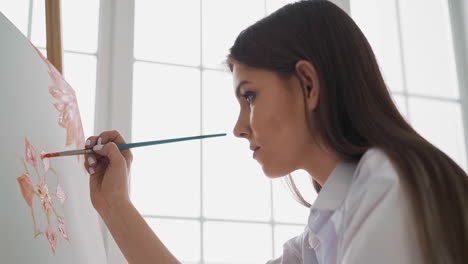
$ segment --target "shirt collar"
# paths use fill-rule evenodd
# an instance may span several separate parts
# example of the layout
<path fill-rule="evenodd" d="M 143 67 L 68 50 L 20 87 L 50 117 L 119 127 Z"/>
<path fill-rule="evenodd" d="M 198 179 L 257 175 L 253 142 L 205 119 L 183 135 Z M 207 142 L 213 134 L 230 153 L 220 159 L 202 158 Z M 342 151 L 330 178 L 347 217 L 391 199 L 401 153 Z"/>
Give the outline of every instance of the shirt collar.
<path fill-rule="evenodd" d="M 322 187 L 315 201 L 311 207 L 311 210 L 316 209 L 321 209 L 336 210 L 341 204 L 345 198 L 352 181 L 354 172 L 358 163 L 356 162 L 338 161 L 338 162 L 325 183 Z"/>

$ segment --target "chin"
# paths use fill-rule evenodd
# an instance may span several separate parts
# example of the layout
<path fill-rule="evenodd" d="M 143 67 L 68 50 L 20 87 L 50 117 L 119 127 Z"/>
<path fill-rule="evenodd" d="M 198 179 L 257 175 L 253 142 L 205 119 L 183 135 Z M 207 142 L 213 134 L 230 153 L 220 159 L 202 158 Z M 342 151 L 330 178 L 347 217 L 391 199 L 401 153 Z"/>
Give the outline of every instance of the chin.
<path fill-rule="evenodd" d="M 283 168 L 274 168 L 263 165 L 262 168 L 265 175 L 269 178 L 279 178 L 287 175 L 291 173 L 293 171 Z"/>

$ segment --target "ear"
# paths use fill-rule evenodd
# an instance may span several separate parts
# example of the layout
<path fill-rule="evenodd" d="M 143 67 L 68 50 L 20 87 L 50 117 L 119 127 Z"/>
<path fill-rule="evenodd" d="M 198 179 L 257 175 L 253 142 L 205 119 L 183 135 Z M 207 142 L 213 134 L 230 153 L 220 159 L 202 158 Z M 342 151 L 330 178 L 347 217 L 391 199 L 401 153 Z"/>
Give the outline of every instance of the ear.
<path fill-rule="evenodd" d="M 308 110 L 312 111 L 315 110 L 318 104 L 320 88 L 319 85 L 318 76 L 314 66 L 309 61 L 305 60 L 299 60 L 296 64 L 295 68 L 300 82 L 302 87 L 301 88 L 305 90 L 306 102 Z"/>

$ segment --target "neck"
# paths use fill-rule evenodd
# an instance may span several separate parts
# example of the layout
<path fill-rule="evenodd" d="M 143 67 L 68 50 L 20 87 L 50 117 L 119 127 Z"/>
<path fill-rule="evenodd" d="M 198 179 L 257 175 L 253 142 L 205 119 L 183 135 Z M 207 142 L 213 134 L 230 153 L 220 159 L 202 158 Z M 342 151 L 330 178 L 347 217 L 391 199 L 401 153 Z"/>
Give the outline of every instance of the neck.
<path fill-rule="evenodd" d="M 322 186 L 323 186 L 336 166 L 340 159 L 337 155 L 330 151 L 324 151 L 318 150 L 305 157 L 309 162 L 301 168 L 308 172 L 309 175 Z"/>

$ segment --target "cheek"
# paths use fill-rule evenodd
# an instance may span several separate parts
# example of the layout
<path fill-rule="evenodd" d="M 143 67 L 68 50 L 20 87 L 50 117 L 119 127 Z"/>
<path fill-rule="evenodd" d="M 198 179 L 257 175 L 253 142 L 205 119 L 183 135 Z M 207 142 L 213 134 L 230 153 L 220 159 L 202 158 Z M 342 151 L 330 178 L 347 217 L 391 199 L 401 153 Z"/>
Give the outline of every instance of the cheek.
<path fill-rule="evenodd" d="M 302 154 L 302 151 L 306 145 L 307 147 L 310 136 L 304 116 L 298 115 L 297 113 L 291 112 L 288 113 L 284 112 L 271 119 L 271 123 L 276 125 L 271 131 L 273 138 L 271 139 L 275 144 L 278 155 L 282 159 L 287 163 L 295 162 Z"/>
<path fill-rule="evenodd" d="M 267 144 L 273 140 L 275 136 L 277 136 L 278 132 L 282 127 L 281 121 L 279 116 L 274 112 L 270 110 L 257 108 L 257 109 L 253 108 L 250 113 L 250 124 L 256 138 L 263 143 Z"/>
<path fill-rule="evenodd" d="M 253 112 L 251 125 L 257 140 L 256 142 L 264 148 L 258 154 L 258 161 L 262 166 L 265 175 L 273 178 L 286 175 L 297 169 L 298 165 L 298 161 L 301 155 L 301 140 L 304 136 L 299 132 L 301 127 L 298 127 L 298 120 L 291 118 L 291 115 L 287 115 L 276 112 L 270 112 L 261 115 Z"/>
<path fill-rule="evenodd" d="M 280 103 L 274 103 L 275 107 L 267 106 L 269 107 L 263 107 L 260 105 L 252 108 L 248 114 L 251 127 L 255 136 L 259 138 L 263 143 L 274 142 L 277 144 L 284 142 L 288 142 L 288 138 L 298 136 L 298 130 L 303 130 L 305 121 L 304 117 L 297 113 L 297 110 L 293 109 L 285 105 L 281 105 Z"/>

